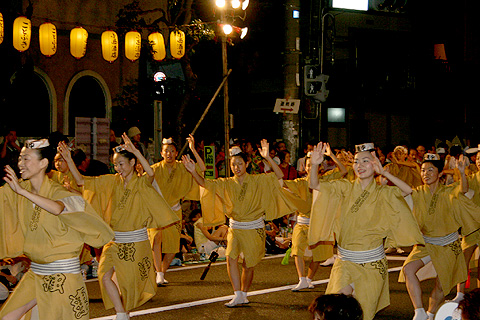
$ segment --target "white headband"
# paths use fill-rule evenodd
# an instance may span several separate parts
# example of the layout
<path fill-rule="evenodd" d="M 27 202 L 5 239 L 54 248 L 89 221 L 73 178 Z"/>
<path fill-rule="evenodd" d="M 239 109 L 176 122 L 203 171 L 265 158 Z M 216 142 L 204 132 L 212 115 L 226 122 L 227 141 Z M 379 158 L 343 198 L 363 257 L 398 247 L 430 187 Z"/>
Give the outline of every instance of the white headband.
<path fill-rule="evenodd" d="M 230 156 L 234 156 L 237 155 L 242 152 L 241 148 L 237 146 L 233 146 L 235 147 L 230 148 Z"/>
<path fill-rule="evenodd" d="M 173 140 L 172 138 L 168 138 L 167 140 L 167 138 L 163 138 L 162 140 L 162 144 L 173 144 Z"/>
<path fill-rule="evenodd" d="M 24 146 L 29 149 L 37 149 L 46 147 L 50 146 L 48 139 L 43 139 L 37 140 L 32 139 L 25 141 L 25 142 Z"/>
<path fill-rule="evenodd" d="M 372 143 L 363 143 L 365 144 L 355 145 L 355 150 L 358 154 L 358 152 L 369 151 L 373 151 L 374 149 L 374 144 Z"/>
<path fill-rule="evenodd" d="M 428 161 L 439 160 L 440 160 L 440 156 L 437 154 L 430 153 L 426 153 L 424 157 L 424 160 Z"/>
<path fill-rule="evenodd" d="M 408 149 L 406 147 L 402 146 L 398 146 L 394 148 L 394 152 L 398 151 L 399 150 L 400 150 L 404 153 L 408 154 Z"/>

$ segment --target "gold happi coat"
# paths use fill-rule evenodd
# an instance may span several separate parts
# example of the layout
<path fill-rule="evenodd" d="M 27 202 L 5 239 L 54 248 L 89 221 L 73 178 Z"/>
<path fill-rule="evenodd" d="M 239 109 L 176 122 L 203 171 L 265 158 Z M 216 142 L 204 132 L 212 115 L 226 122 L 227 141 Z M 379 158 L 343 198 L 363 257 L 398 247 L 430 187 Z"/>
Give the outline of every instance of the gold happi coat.
<path fill-rule="evenodd" d="M 210 180 L 205 179 L 205 187 L 200 189 L 200 199 L 203 218 L 205 226 L 214 226 L 224 224 L 227 217 L 236 221 L 243 222 L 253 221 L 263 217 L 267 220 L 272 220 L 294 212 L 296 207 L 284 196 L 277 177 L 274 173 L 250 175 L 247 172 L 241 185 L 237 177 L 227 178 L 221 178 Z M 234 259 L 243 251 L 247 267 L 255 266 L 264 256 L 265 248 L 265 229 L 242 230 L 229 228 L 226 254 Z M 250 240 L 254 238 L 256 241 Z"/>
<path fill-rule="evenodd" d="M 284 195 L 294 204 L 297 209 L 297 215 L 300 217 L 310 218 L 311 207 L 312 203 L 312 191 L 309 187 L 309 178 L 307 177 L 291 180 L 283 180 L 287 190 L 284 189 Z M 292 256 L 298 256 L 303 257 L 308 244 L 308 235 L 309 225 L 304 225 L 297 223 L 294 228 L 292 236 Z M 334 241 L 324 242 L 315 247 L 312 251 L 314 261 L 322 261 L 330 258 L 333 254 L 333 247 Z M 336 169 L 319 176 L 319 179 L 326 181 L 330 181 L 341 178 L 343 175 Z"/>
<path fill-rule="evenodd" d="M 413 188 L 420 186 L 423 184 L 420 173 L 419 169 L 416 168 L 394 163 L 391 163 L 387 165 L 386 164 L 385 169 L 393 175 L 406 183 Z M 389 185 L 393 185 L 390 181 Z"/>
<path fill-rule="evenodd" d="M 336 241 L 341 248 L 354 251 L 362 251 L 371 250 L 384 245 L 384 239 L 388 238 L 389 244 L 398 247 L 411 245 L 424 242 L 421 234 L 411 211 L 398 188 L 394 187 L 377 185 L 374 180 L 363 190 L 358 179 L 352 182 L 344 179 L 328 182 L 320 181 L 320 191 L 314 190 L 309 235 L 309 244 L 313 245 L 321 241 Z M 377 261 L 361 264 L 339 259 L 334 263 L 326 293 L 337 293 L 348 285 L 353 285 L 358 300 L 364 312 L 364 320 L 373 319 L 375 313 L 389 305 L 389 294 L 387 260 L 385 258 Z"/>
<path fill-rule="evenodd" d="M 199 200 L 199 187 L 189 172 L 185 168 L 181 161 L 175 161 L 170 171 L 167 164 L 164 160 L 152 165 L 155 175 L 155 179 L 164 198 L 177 215 L 180 221 L 176 224 L 162 230 L 162 253 L 177 253 L 180 242 L 180 235 L 182 227 L 181 221 L 182 219 L 182 211 L 179 205 L 181 200 Z M 151 244 L 153 247 L 153 242 L 156 235 L 161 229 L 157 228 L 148 230 Z"/>
<path fill-rule="evenodd" d="M 413 202 L 413 212 L 423 235 L 429 237 L 443 237 L 452 233 L 460 231 L 464 235 L 470 234 L 480 227 L 480 208 L 464 195 L 460 191 L 460 186 L 456 185 L 443 186 L 439 184 L 433 195 L 427 185 L 416 188 L 412 194 Z M 467 270 L 461 247 L 461 242 L 458 240 L 448 245 L 442 246 L 426 243 L 423 247 L 415 246 L 403 265 L 430 256 L 437 275 L 441 284 L 444 293 L 446 296 L 456 284 L 467 280 Z M 435 274 L 427 274 L 421 269 L 418 274 L 420 281 L 435 276 Z M 403 272 L 400 272 L 399 281 L 404 282 L 405 280 Z"/>
<path fill-rule="evenodd" d="M 84 196 L 102 215 L 104 220 L 111 226 L 114 231 L 124 232 L 153 227 L 164 227 L 177 222 L 178 218 L 167 203 L 152 186 L 145 175 L 140 177 L 134 175 L 124 188 L 124 180 L 118 175 L 106 175 L 95 177 L 84 177 Z M 123 243 L 109 242 L 104 248 L 99 264 L 98 274 L 100 280 L 105 273 L 114 268 L 125 309 L 130 310 L 141 305 L 154 296 L 157 288 L 155 278 L 152 253 L 149 240 L 139 242 Z M 105 291 L 103 282 L 99 280 L 102 296 L 106 309 L 112 308 L 113 304 Z"/>
<path fill-rule="evenodd" d="M 70 192 L 57 183 L 45 177 L 39 193 L 43 197 L 56 201 L 61 201 L 65 206 L 65 211 L 58 215 L 54 215 L 40 208 L 24 197 L 17 194 L 7 185 L 0 189 L 0 254 L 0 258 L 15 257 L 24 254 L 35 263 L 44 264 L 58 260 L 78 258 L 85 243 L 95 247 L 101 247 L 113 238 L 113 231 L 101 219 L 89 204 L 79 195 Z M 29 270 L 22 279 L 0 312 L 0 318 L 17 309 L 36 298 L 39 311 L 40 319 L 89 319 L 88 294 L 81 274 L 61 273 L 46 276 L 38 275 Z M 23 181 L 19 183 L 27 190 L 31 191 L 31 185 L 29 181 Z"/>

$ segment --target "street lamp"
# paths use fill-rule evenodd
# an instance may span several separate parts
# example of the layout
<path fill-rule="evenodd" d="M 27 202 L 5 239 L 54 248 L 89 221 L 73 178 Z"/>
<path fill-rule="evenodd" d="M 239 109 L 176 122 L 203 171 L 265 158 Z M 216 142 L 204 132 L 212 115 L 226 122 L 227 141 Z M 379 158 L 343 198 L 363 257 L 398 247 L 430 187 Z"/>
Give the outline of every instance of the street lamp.
<path fill-rule="evenodd" d="M 248 28 L 241 29 L 235 26 L 232 26 L 236 18 L 235 11 L 241 7 L 241 11 L 245 11 L 248 6 L 249 2 L 248 0 L 231 0 L 230 6 L 227 6 L 226 0 L 215 0 L 216 5 L 220 10 L 220 22 L 222 27 L 223 33 L 221 37 L 222 61 L 223 77 L 227 77 L 228 71 L 227 48 L 227 36 L 234 31 L 240 34 L 240 38 L 243 39 L 248 31 Z M 224 128 L 225 138 L 224 142 L 225 148 L 225 169 L 226 177 L 230 177 L 229 154 L 229 139 L 230 141 L 229 132 L 230 128 L 229 121 L 229 109 L 228 80 L 227 78 L 223 87 L 224 105 Z M 228 22 L 226 12 L 230 13 L 228 15 Z"/>

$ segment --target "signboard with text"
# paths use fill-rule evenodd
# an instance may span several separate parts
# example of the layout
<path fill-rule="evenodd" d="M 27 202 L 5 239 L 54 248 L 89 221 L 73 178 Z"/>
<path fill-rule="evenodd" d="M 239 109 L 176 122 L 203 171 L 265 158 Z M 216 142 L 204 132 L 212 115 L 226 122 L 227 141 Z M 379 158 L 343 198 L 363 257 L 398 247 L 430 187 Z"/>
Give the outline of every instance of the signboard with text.
<path fill-rule="evenodd" d="M 216 178 L 215 167 L 215 147 L 213 146 L 205 146 L 204 149 L 204 160 L 206 168 L 205 174 L 205 178 L 208 179 L 214 179 Z"/>
<path fill-rule="evenodd" d="M 274 108 L 274 112 L 283 113 L 298 113 L 299 108 L 300 104 L 300 100 L 298 99 L 276 99 L 275 107 Z"/>

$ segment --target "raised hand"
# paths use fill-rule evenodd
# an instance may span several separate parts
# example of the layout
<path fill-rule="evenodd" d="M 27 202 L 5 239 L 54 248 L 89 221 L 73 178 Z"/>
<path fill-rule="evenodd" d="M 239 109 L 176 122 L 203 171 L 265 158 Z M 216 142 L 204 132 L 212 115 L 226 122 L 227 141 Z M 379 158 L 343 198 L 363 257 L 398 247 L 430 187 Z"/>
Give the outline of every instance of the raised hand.
<path fill-rule="evenodd" d="M 324 143 L 325 146 L 326 144 L 325 155 L 325 156 L 332 157 L 332 153 L 333 154 L 331 149 L 329 143 Z"/>
<path fill-rule="evenodd" d="M 138 150 L 137 149 L 131 141 L 129 137 L 128 137 L 126 133 L 124 133 L 122 134 L 122 138 L 124 142 L 124 143 L 122 146 L 125 150 L 129 152 L 134 153 Z"/>
<path fill-rule="evenodd" d="M 186 138 L 188 142 L 190 150 L 195 150 L 195 143 L 194 136 L 191 134 L 188 135 L 190 136 Z"/>
<path fill-rule="evenodd" d="M 195 162 L 191 159 L 189 155 L 183 155 L 182 158 L 182 162 L 186 169 L 191 173 L 195 171 Z"/>
<path fill-rule="evenodd" d="M 312 165 L 320 165 L 324 160 L 324 156 L 326 152 L 327 147 L 327 143 L 324 143 L 320 142 L 315 146 L 314 146 L 313 150 L 311 153 L 311 160 L 310 160 Z"/>
<path fill-rule="evenodd" d="M 64 141 L 60 141 L 57 147 L 57 151 L 61 154 L 63 158 L 67 161 L 71 159 L 71 153 L 70 149 Z"/>
<path fill-rule="evenodd" d="M 11 187 L 13 191 L 20 194 L 21 191 L 24 190 L 20 185 L 17 177 L 13 169 L 8 165 L 6 165 L 5 168 L 5 174 L 6 172 L 4 179 L 9 185 Z"/>
<path fill-rule="evenodd" d="M 467 166 L 467 157 L 465 157 L 462 155 L 461 154 L 458 160 L 456 160 L 456 167 L 463 175 L 465 172 L 465 170 Z"/>
<path fill-rule="evenodd" d="M 373 160 L 373 165 L 375 172 L 381 175 L 383 175 L 383 174 L 385 171 L 380 161 L 376 155 L 374 151 L 371 152 Z"/>
<path fill-rule="evenodd" d="M 258 148 L 259 151 L 261 156 L 266 159 L 269 157 L 270 157 L 269 152 L 269 144 L 267 140 L 266 139 L 262 139 L 261 142 L 261 148 Z"/>

